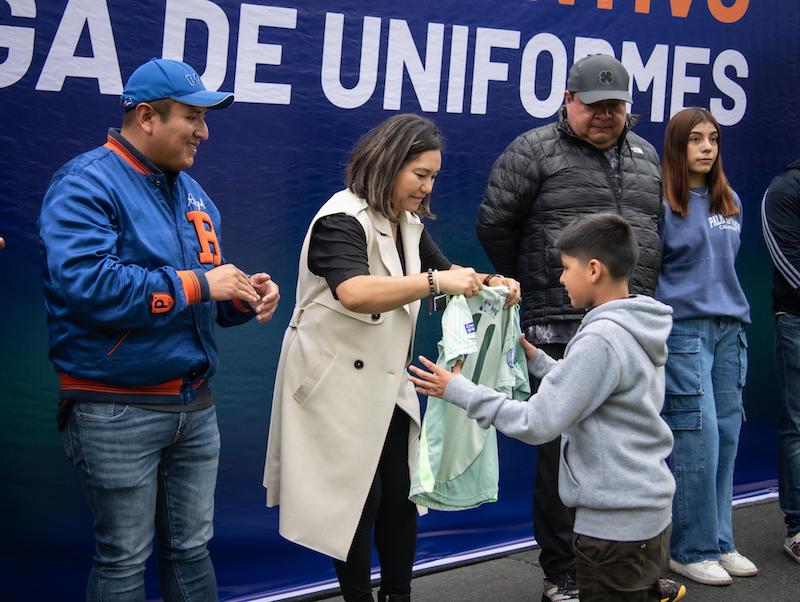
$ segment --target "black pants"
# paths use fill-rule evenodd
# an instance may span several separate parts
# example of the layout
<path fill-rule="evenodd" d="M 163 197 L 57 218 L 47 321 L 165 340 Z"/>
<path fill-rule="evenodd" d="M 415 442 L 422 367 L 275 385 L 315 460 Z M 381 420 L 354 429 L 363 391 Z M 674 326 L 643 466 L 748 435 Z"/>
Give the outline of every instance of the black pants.
<path fill-rule="evenodd" d="M 535 538 L 541 549 L 539 561 L 545 575 L 549 579 L 560 584 L 567 575 L 574 578 L 576 573 L 575 556 L 573 545 L 574 510 L 565 506 L 560 499 L 558 491 L 558 479 L 561 437 L 537 447 L 536 480 L 533 501 L 533 525 Z M 538 347 L 554 359 L 563 359 L 565 344 L 543 344 Z M 531 386 L 534 391 L 538 389 L 539 381 L 531 376 Z"/>
<path fill-rule="evenodd" d="M 370 576 L 373 529 L 381 570 L 381 591 L 390 594 L 409 594 L 411 589 L 412 566 L 415 554 L 417 531 L 417 517 L 415 505 L 408 500 L 410 485 L 408 466 L 408 441 L 410 418 L 399 407 L 395 407 L 375 476 L 368 495 L 346 562 L 333 560 L 344 599 L 348 602 L 367 602 L 372 600 Z"/>
<path fill-rule="evenodd" d="M 576 540 L 577 572 L 577 580 L 581 602 L 658 602 L 661 597 L 659 582 L 661 566 L 666 558 L 667 550 L 667 529 L 647 541 L 610 541 L 579 535 Z"/>

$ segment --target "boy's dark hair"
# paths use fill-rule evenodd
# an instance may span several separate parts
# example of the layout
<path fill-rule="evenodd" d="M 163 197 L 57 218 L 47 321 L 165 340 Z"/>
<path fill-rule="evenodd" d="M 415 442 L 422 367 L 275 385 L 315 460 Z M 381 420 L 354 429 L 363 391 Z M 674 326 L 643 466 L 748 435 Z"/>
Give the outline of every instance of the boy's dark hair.
<path fill-rule="evenodd" d="M 587 262 L 592 259 L 597 259 L 606 266 L 611 277 L 616 280 L 629 277 L 639 259 L 639 249 L 635 234 L 628 222 L 618 215 L 600 213 L 576 219 L 561 231 L 554 245 L 560 252 Z"/>

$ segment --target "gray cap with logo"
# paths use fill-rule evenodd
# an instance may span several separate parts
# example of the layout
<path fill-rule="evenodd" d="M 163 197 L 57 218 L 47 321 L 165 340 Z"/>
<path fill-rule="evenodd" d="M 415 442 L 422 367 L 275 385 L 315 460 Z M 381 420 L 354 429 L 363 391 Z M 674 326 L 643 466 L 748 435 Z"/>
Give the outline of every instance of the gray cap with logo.
<path fill-rule="evenodd" d="M 623 64 L 612 56 L 601 54 L 594 54 L 583 58 L 574 63 L 569 72 L 567 88 L 570 93 L 577 93 L 581 101 L 587 105 L 606 100 L 622 100 L 628 102 L 632 101 L 629 89 L 629 75 Z"/>

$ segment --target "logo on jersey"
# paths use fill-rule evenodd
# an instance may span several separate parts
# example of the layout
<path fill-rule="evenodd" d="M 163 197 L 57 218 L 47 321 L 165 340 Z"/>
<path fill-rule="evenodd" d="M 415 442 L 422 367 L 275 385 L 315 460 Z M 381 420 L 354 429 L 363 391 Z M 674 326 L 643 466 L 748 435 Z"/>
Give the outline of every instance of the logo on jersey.
<path fill-rule="evenodd" d="M 506 362 L 509 368 L 514 368 L 516 362 L 515 359 L 515 350 L 516 349 L 512 348 L 506 352 Z"/>
<path fill-rule="evenodd" d="M 469 322 L 464 325 L 466 333 L 471 335 L 476 333 L 476 327 L 474 323 L 474 322 Z"/>
<path fill-rule="evenodd" d="M 203 211 L 207 208 L 202 198 L 198 199 L 193 196 L 191 192 L 187 196 L 187 207 L 197 210 L 201 210 Z"/>
<path fill-rule="evenodd" d="M 500 303 L 494 303 L 489 299 L 483 301 L 479 307 L 479 311 L 484 313 L 489 314 L 493 317 L 497 315 L 500 310 Z"/>

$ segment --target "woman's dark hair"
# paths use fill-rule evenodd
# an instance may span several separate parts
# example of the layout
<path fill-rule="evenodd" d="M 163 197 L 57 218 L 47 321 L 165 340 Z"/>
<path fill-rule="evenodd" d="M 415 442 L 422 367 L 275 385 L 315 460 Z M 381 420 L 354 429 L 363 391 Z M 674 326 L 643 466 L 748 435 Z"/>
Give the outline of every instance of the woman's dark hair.
<path fill-rule="evenodd" d="M 710 123 L 716 128 L 718 137 L 718 155 L 706 177 L 711 203 L 711 213 L 729 217 L 739 213 L 739 208 L 734 199 L 733 191 L 724 173 L 722 164 L 721 135 L 720 126 L 710 111 L 702 108 L 692 107 L 684 109 L 673 116 L 666 127 L 664 143 L 662 166 L 664 187 L 664 195 L 673 212 L 683 216 L 688 215 L 689 186 L 689 173 L 687 157 L 687 149 L 691 131 L 696 125 L 706 122 Z"/>
<path fill-rule="evenodd" d="M 391 206 L 392 187 L 394 178 L 403 165 L 426 151 L 442 150 L 443 142 L 437 126 L 430 120 L 414 114 L 399 114 L 384 121 L 364 135 L 358 142 L 352 152 L 346 168 L 345 181 L 347 188 L 360 197 L 366 200 L 369 206 L 393 222 L 397 221 Z M 426 195 L 416 213 L 429 218 L 434 217 L 430 210 L 430 195 Z"/>

